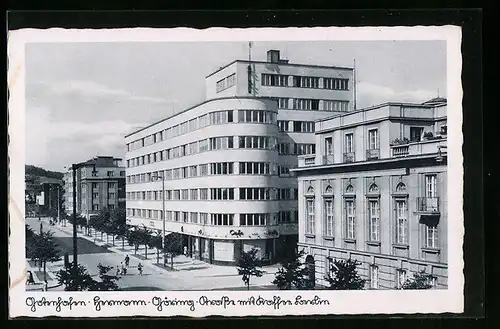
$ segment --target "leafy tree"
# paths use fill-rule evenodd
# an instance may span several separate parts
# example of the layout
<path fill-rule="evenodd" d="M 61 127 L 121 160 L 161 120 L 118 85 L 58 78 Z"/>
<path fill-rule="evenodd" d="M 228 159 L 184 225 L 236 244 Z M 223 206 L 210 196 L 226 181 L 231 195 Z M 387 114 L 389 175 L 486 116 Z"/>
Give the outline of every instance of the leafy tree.
<path fill-rule="evenodd" d="M 113 267 L 102 265 L 100 262 L 97 267 L 98 267 L 100 281 L 93 280 L 93 285 L 88 290 L 95 291 L 113 291 L 120 290 L 116 282 L 119 280 L 119 277 L 112 275 L 107 274 Z"/>
<path fill-rule="evenodd" d="M 56 273 L 58 280 L 59 284 L 63 284 L 65 286 L 64 291 L 86 291 L 94 284 L 94 280 L 83 265 L 79 264 L 76 269 L 76 276 L 75 273 L 75 269 L 73 263 L 70 263 L 69 266 L 62 269 Z"/>
<path fill-rule="evenodd" d="M 137 237 L 139 245 L 144 245 L 145 247 L 145 257 L 147 260 L 147 256 L 148 246 L 149 245 L 152 238 L 152 231 L 147 228 L 146 226 L 143 226 L 137 230 Z"/>
<path fill-rule="evenodd" d="M 101 236 L 101 240 L 103 240 L 103 235 L 105 232 L 107 223 L 109 223 L 111 215 L 110 211 L 106 208 L 103 208 L 105 209 L 100 210 L 97 216 L 94 216 L 93 224 L 95 230 L 100 232 Z"/>
<path fill-rule="evenodd" d="M 157 254 L 157 261 L 158 265 L 160 263 L 159 258 L 159 254 L 161 249 L 162 251 L 162 238 L 161 234 L 157 235 L 152 235 L 149 241 L 149 246 L 152 248 L 156 248 Z"/>
<path fill-rule="evenodd" d="M 53 233 L 49 231 L 41 232 L 41 235 L 34 235 L 30 238 L 29 243 L 29 251 L 27 257 L 39 263 L 43 268 L 44 275 L 44 279 L 46 279 L 46 266 L 47 262 L 52 262 L 60 260 L 59 251 L 56 244 L 53 240 Z"/>
<path fill-rule="evenodd" d="M 285 255 L 283 259 L 272 283 L 276 285 L 280 290 L 289 290 L 293 287 L 296 287 L 298 289 L 302 289 L 306 287 L 306 279 L 308 272 L 308 268 L 300 261 L 306 252 L 302 250 L 297 252 L 293 252 Z"/>
<path fill-rule="evenodd" d="M 127 238 L 129 246 L 134 246 L 134 255 L 136 255 L 140 244 L 140 241 L 139 232 L 137 228 L 136 229 L 128 231 L 127 236 Z"/>
<path fill-rule="evenodd" d="M 104 291 L 119 290 L 118 285 L 115 283 L 120 279 L 116 276 L 110 275 L 108 273 L 113 267 L 105 266 L 99 263 L 97 267 L 99 272 L 99 280 L 94 280 L 83 265 L 79 264 L 76 270 L 76 275 L 75 275 L 73 263 L 56 273 L 59 283 L 65 286 L 64 291 Z"/>
<path fill-rule="evenodd" d="M 357 272 L 357 266 L 362 264 L 360 262 L 351 259 L 345 260 L 334 260 L 330 267 L 329 272 L 325 279 L 329 282 L 330 286 L 328 289 L 333 290 L 363 290 L 366 280 L 361 278 Z M 327 258 L 331 261 L 332 261 L 332 258 Z"/>
<path fill-rule="evenodd" d="M 433 287 L 431 283 L 432 281 L 432 275 L 428 274 L 425 273 L 425 269 L 414 273 L 412 278 L 407 279 L 403 284 L 401 288 L 406 290 L 406 289 L 410 290 L 411 289 L 429 289 Z"/>
<path fill-rule="evenodd" d="M 115 244 L 115 236 L 121 234 L 126 228 L 126 217 L 125 210 L 121 208 L 118 208 L 111 211 L 110 212 L 110 216 L 108 224 L 106 226 L 106 233 L 111 234 L 112 236 L 112 241 L 113 247 Z"/>
<path fill-rule="evenodd" d="M 253 248 L 247 252 L 243 252 L 240 258 L 237 262 L 238 269 L 238 275 L 242 275 L 242 279 L 246 286 L 249 291 L 250 280 L 251 276 L 260 277 L 265 273 L 257 268 L 261 267 L 261 263 L 257 256 L 258 250 L 255 248 Z"/>

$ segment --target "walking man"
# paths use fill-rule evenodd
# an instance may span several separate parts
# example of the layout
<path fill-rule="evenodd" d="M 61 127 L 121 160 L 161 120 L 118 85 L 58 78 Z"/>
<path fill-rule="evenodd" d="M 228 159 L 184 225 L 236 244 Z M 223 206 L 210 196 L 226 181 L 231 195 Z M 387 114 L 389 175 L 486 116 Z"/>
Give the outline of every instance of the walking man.
<path fill-rule="evenodd" d="M 141 263 L 139 263 L 138 266 L 138 270 L 140 275 L 142 276 L 143 274 L 143 267 Z"/>
<path fill-rule="evenodd" d="M 125 266 L 128 267 L 129 265 L 129 263 L 130 259 L 128 255 L 126 255 L 125 260 Z"/>
<path fill-rule="evenodd" d="M 122 275 L 126 275 L 127 271 L 127 269 L 123 264 L 122 262 Z"/>

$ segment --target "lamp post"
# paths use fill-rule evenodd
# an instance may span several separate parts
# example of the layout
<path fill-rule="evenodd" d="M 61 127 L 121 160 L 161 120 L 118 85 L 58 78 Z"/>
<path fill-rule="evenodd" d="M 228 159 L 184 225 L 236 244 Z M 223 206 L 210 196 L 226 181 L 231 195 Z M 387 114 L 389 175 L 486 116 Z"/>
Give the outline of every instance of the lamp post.
<path fill-rule="evenodd" d="M 162 198 L 162 244 L 163 256 L 164 264 L 166 259 L 165 236 L 166 217 L 165 210 L 165 176 L 162 172 L 161 176 L 157 174 L 154 176 L 156 181 L 157 180 L 161 179 L 162 181 L 162 194 L 161 192 Z"/>

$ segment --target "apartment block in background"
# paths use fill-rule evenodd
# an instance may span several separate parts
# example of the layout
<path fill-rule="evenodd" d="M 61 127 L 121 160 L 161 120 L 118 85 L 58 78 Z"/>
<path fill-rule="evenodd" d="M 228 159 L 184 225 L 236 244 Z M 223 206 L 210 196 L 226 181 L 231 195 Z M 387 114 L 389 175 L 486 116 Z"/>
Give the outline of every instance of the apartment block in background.
<path fill-rule="evenodd" d="M 93 215 L 97 215 L 99 211 L 105 208 L 110 210 L 118 208 L 125 208 L 125 168 L 121 165 L 122 159 L 106 156 L 98 156 L 83 163 L 76 171 L 76 189 L 77 199 L 76 209 L 77 213 L 88 219 Z M 65 181 L 64 188 L 65 210 L 67 214 L 72 214 L 73 210 L 73 172 L 69 164 L 69 170 L 65 173 L 64 180 Z"/>

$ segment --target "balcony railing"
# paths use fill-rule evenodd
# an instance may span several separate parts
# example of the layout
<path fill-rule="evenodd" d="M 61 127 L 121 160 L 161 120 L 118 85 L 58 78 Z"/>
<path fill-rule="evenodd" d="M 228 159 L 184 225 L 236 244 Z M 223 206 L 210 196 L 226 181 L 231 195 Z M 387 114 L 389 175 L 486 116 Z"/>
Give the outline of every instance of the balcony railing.
<path fill-rule="evenodd" d="M 440 211 L 439 209 L 440 201 L 438 197 L 417 197 L 417 212 L 432 213 L 439 213 Z"/>
<path fill-rule="evenodd" d="M 378 149 L 368 149 L 366 152 L 366 159 L 368 160 L 379 159 L 380 155 L 380 150 Z"/>
<path fill-rule="evenodd" d="M 354 162 L 355 160 L 355 152 L 347 152 L 349 153 L 344 153 L 344 162 L 348 163 L 350 162 Z"/>
<path fill-rule="evenodd" d="M 331 154 L 323 156 L 323 164 L 326 165 L 330 164 L 334 164 L 334 158 L 333 154 Z"/>
<path fill-rule="evenodd" d="M 298 158 L 298 167 L 313 166 L 315 165 L 316 154 L 310 154 L 308 155 L 299 155 Z"/>
<path fill-rule="evenodd" d="M 393 157 L 397 157 L 408 156 L 409 154 L 409 145 L 401 145 L 399 146 L 394 146 L 392 149 L 392 155 Z"/>
<path fill-rule="evenodd" d="M 315 163 L 315 156 L 309 156 L 311 157 L 306 157 L 304 160 L 305 165 L 314 165 Z"/>

